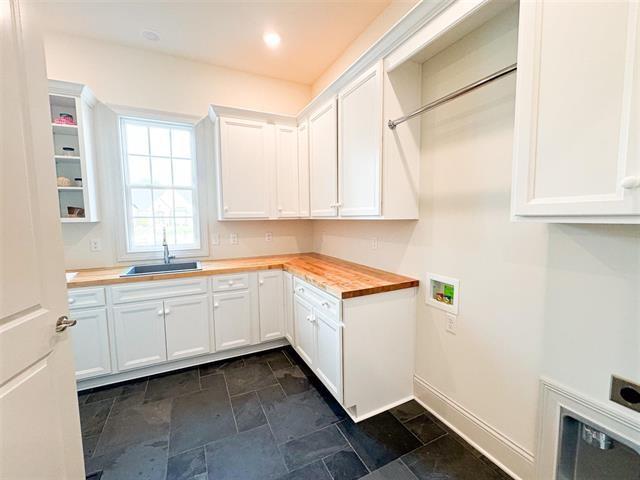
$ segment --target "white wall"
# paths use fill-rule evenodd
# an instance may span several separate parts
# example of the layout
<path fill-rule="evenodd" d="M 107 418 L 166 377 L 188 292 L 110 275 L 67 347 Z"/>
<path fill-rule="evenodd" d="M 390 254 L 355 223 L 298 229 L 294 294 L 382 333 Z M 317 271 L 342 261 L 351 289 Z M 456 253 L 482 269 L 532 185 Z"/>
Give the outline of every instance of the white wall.
<path fill-rule="evenodd" d="M 245 73 L 170 56 L 83 38 L 60 35 L 50 35 L 44 40 L 49 78 L 88 84 L 101 102 L 200 117 L 206 116 L 208 104 L 217 103 L 283 113 L 296 113 L 310 100 L 310 87 L 303 85 Z M 208 204 L 209 232 L 221 235 L 221 246 L 211 248 L 210 257 L 215 258 L 307 251 L 311 248 L 311 224 L 305 221 L 241 222 L 217 222 L 215 218 L 215 195 L 213 173 L 208 173 Z M 98 168 L 102 213 L 102 221 L 95 224 L 66 224 L 62 226 L 67 268 L 87 268 L 113 265 L 117 264 L 115 244 L 114 201 L 111 178 L 108 174 L 111 162 L 120 161 L 115 155 L 103 155 Z M 90 252 L 89 243 L 94 237 L 102 241 L 102 252 Z M 232 231 L 238 234 L 239 245 L 229 245 L 229 235 Z M 265 243 L 264 236 L 266 232 L 273 232 L 273 240 Z"/>
<path fill-rule="evenodd" d="M 526 457 L 535 453 L 538 378 L 546 374 L 596 399 L 607 402 L 610 373 L 615 373 L 640 381 L 638 293 L 640 289 L 640 226 L 574 226 L 511 222 L 509 217 L 515 77 L 511 76 L 438 108 L 422 117 L 420 220 L 416 222 L 314 222 L 314 250 L 419 278 L 423 282 L 420 294 L 423 300 L 426 272 L 435 272 L 461 280 L 461 302 L 456 336 L 446 332 L 444 313 L 418 302 L 415 372 L 430 388 L 452 401 L 444 406 L 431 396 L 422 397 L 449 421 L 508 466 L 524 476 L 532 473 L 469 426 L 457 413 L 461 408 Z M 516 54 L 517 14 L 515 7 L 426 62 L 423 67 L 423 99 L 425 103 L 513 62 Z M 378 238 L 378 250 L 372 250 L 372 237 Z"/>

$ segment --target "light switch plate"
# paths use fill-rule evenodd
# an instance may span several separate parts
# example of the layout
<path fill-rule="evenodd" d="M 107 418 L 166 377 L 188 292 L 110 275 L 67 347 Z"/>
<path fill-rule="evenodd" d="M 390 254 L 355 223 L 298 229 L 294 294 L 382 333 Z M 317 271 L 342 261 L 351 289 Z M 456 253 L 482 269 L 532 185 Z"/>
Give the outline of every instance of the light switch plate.
<path fill-rule="evenodd" d="M 236 233 L 231 233 L 229 237 L 230 243 L 232 245 L 237 245 L 238 243 L 238 234 Z"/>
<path fill-rule="evenodd" d="M 454 335 L 456 334 L 457 320 L 457 316 L 453 314 L 449 313 L 445 313 L 446 325 L 446 331 Z"/>
<path fill-rule="evenodd" d="M 213 246 L 219 246 L 220 244 L 220 237 L 219 233 L 213 233 L 212 235 L 211 242 Z"/>
<path fill-rule="evenodd" d="M 273 238 L 273 236 L 272 232 L 266 232 L 265 235 L 265 241 L 267 242 L 271 242 Z"/>
<path fill-rule="evenodd" d="M 93 252 L 98 252 L 102 250 L 101 240 L 97 238 L 95 238 L 90 240 L 90 250 Z"/>

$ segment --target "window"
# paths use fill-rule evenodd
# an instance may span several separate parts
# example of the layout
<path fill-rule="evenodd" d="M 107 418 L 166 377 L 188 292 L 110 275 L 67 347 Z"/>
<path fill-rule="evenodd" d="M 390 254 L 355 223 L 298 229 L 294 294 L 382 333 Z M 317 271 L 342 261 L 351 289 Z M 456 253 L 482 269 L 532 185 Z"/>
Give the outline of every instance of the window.
<path fill-rule="evenodd" d="M 200 250 L 200 225 L 198 211 L 198 200 L 194 134 L 192 125 L 126 117 L 121 117 L 120 124 L 122 147 L 125 207 L 126 211 L 126 237 L 128 253 L 156 251 L 161 248 L 164 230 L 168 243 L 174 250 Z"/>

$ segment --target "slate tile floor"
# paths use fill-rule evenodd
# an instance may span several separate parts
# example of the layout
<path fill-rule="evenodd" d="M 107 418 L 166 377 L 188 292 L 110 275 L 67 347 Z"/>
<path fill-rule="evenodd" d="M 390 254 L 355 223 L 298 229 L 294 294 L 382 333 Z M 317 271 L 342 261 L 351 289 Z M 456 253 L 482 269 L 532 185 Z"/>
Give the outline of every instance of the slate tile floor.
<path fill-rule="evenodd" d="M 104 480 L 349 480 L 361 478 L 368 480 L 499 480 L 510 478 L 423 409 L 414 400 L 357 424 L 352 422 L 340 406 L 290 347 L 228 360 L 81 393 L 79 399 L 87 476 Z"/>

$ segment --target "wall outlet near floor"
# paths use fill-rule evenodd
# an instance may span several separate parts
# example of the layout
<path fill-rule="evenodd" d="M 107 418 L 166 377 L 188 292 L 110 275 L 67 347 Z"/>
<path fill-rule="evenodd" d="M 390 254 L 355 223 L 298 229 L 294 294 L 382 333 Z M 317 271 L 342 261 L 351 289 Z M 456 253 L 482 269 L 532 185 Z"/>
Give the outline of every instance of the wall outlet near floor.
<path fill-rule="evenodd" d="M 213 233 L 211 238 L 211 242 L 212 246 L 219 246 L 220 244 L 220 237 L 219 233 Z"/>
<path fill-rule="evenodd" d="M 267 242 L 271 242 L 273 238 L 273 236 L 272 232 L 266 232 L 265 235 L 265 241 Z"/>
<path fill-rule="evenodd" d="M 229 240 L 231 245 L 237 245 L 238 243 L 238 234 L 236 233 L 231 233 L 229 236 Z"/>
<path fill-rule="evenodd" d="M 378 248 L 378 239 L 377 237 L 373 237 L 372 240 L 371 247 L 373 250 L 377 250 Z"/>
<path fill-rule="evenodd" d="M 98 252 L 102 250 L 101 240 L 96 238 L 90 240 L 90 251 L 94 252 Z"/>
<path fill-rule="evenodd" d="M 446 325 L 446 331 L 454 335 L 456 334 L 457 320 L 457 316 L 453 314 L 449 313 L 445 313 Z"/>

